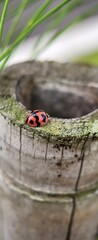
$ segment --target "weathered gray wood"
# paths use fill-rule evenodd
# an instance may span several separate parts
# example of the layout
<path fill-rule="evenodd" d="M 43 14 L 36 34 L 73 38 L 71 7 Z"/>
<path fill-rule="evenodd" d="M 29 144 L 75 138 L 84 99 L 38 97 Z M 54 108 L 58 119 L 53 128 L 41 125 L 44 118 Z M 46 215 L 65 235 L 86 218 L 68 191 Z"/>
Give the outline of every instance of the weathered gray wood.
<path fill-rule="evenodd" d="M 60 240 L 82 240 L 84 238 L 88 240 L 93 240 L 96 234 L 97 230 L 98 213 L 97 204 L 98 199 L 96 194 L 98 186 L 98 162 L 97 158 L 98 146 L 98 77 L 98 68 L 89 66 L 82 65 L 68 64 L 27 62 L 20 64 L 14 65 L 5 70 L 0 77 L 0 169 L 0 190 L 2 194 L 0 196 L 2 203 L 0 219 L 4 230 L 2 232 L 4 240 L 31 240 Z M 20 101 L 28 108 L 40 108 L 42 104 L 47 113 L 51 113 L 51 118 L 46 126 L 39 128 L 31 128 L 25 125 L 26 110 L 23 105 L 16 101 L 16 97 Z M 68 119 L 52 118 L 53 114 L 58 116 L 69 117 L 77 117 L 79 118 Z M 87 113 L 91 114 L 80 117 Z M 34 95 L 36 100 L 34 103 Z M 86 232 L 86 225 L 88 230 Z"/>
<path fill-rule="evenodd" d="M 89 197 L 87 198 L 82 198 L 76 201 L 76 206 L 74 218 L 72 229 L 72 235 L 71 239 L 75 239 L 78 240 L 79 238 L 82 239 L 90 240 L 94 240 L 98 239 L 98 195 L 91 194 L 87 196 Z"/>
<path fill-rule="evenodd" d="M 12 181 L 14 180 L 1 173 L 3 184 L 3 188 L 5 192 L 5 195 L 3 200 L 4 220 L 5 240 L 9 240 L 12 239 L 14 240 L 23 239 L 25 240 L 29 238 L 30 240 L 35 239 L 39 239 L 37 240 L 44 239 L 60 239 L 60 238 L 64 239 L 67 231 L 67 227 L 69 222 L 69 218 L 71 210 L 71 201 L 68 202 L 62 198 L 56 198 L 56 203 L 54 198 L 53 197 L 49 197 L 45 195 L 33 193 L 28 187 L 25 187 L 17 181 L 18 182 Z"/>

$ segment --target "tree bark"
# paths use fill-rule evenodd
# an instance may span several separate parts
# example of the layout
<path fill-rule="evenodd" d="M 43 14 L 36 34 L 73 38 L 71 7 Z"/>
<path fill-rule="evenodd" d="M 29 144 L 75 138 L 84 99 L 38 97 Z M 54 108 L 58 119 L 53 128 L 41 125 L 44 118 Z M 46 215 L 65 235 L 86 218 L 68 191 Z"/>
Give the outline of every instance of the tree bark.
<path fill-rule="evenodd" d="M 98 184 L 98 110 L 98 68 L 95 66 L 71 64 L 62 64 L 51 62 L 42 63 L 33 61 L 14 65 L 6 69 L 0 76 L 0 162 L 0 227 L 1 240 L 53 240 L 83 240 L 83 238 L 87 240 L 95 240 L 98 236 L 97 230 L 98 220 L 98 198 L 97 194 Z M 25 118 L 27 113 L 26 109 L 42 108 L 50 114 L 49 122 L 45 126 L 38 128 L 31 128 L 25 125 Z"/>

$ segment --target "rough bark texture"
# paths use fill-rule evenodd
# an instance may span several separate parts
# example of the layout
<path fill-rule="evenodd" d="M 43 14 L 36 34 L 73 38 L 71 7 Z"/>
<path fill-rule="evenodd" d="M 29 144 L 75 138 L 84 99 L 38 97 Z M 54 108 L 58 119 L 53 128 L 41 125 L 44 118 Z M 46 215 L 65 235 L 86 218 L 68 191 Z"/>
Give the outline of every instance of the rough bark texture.
<path fill-rule="evenodd" d="M 93 240 L 97 239 L 98 211 L 98 198 L 97 194 L 98 182 L 98 113 L 98 68 L 93 66 L 89 66 L 70 64 L 46 63 L 39 63 L 35 61 L 14 65 L 5 70 L 0 77 L 0 170 L 0 232 L 1 236 L 0 240 L 65 240 Z M 25 119 L 27 112 L 25 108 L 23 104 L 29 109 L 43 108 L 52 116 L 46 126 L 39 128 L 31 128 L 25 125 Z M 89 115 L 81 116 L 88 113 Z"/>

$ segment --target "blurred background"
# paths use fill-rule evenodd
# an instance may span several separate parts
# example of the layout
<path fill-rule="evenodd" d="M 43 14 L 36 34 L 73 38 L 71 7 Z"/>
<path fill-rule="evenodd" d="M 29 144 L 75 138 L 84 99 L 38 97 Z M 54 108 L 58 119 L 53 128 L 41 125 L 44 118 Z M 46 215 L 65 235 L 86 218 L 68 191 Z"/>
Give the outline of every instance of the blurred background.
<path fill-rule="evenodd" d="M 59 1 L 61 0 L 49 1 L 39 0 L 33 1 L 28 0 L 22 1 L 18 0 L 2 1 L 0 3 L 0 15 L 2 20 L 2 14 L 4 10 L 5 4 L 7 5 L 4 18 L 1 36 L 0 47 L 1 56 L 0 61 L 1 70 L 7 65 L 29 60 L 34 59 L 42 61 L 48 60 L 51 61 L 66 62 L 73 61 L 89 63 L 98 64 L 98 0 L 73 0 Z M 31 27 L 30 31 L 22 37 L 23 31 L 25 31 Z M 12 46 L 12 49 L 9 53 L 10 46 Z M 18 38 L 18 44 L 16 42 Z M 47 18 L 48 12 L 49 16 Z M 14 42 L 16 44 L 14 47 Z"/>

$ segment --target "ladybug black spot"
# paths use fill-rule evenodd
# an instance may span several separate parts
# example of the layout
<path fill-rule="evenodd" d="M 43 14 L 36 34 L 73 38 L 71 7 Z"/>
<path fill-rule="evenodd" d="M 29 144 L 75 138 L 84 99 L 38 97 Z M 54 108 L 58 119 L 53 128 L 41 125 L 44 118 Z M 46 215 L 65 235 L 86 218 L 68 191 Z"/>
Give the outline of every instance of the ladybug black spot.
<path fill-rule="evenodd" d="M 42 118 L 43 118 L 43 122 L 47 121 L 46 120 L 46 116 L 43 114 L 41 114 Z"/>
<path fill-rule="evenodd" d="M 30 120 L 30 124 L 34 124 L 34 121 L 32 120 Z"/>
<path fill-rule="evenodd" d="M 37 127 L 41 126 L 40 125 L 39 118 L 37 115 L 35 116 Z"/>

